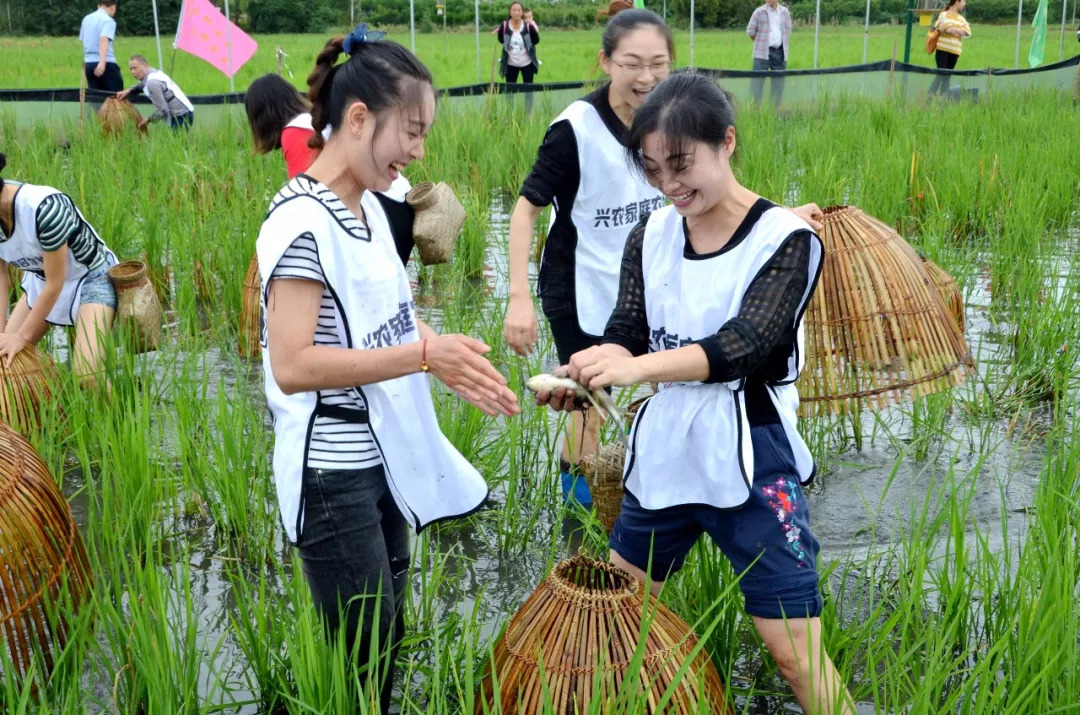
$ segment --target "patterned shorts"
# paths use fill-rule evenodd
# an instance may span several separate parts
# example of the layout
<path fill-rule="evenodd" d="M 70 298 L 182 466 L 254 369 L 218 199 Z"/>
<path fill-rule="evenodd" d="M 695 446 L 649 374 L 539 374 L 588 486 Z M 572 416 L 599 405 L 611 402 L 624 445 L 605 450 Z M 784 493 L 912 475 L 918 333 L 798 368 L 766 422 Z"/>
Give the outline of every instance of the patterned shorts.
<path fill-rule="evenodd" d="M 808 506 L 798 481 L 795 462 L 784 430 L 778 423 L 751 427 L 755 471 L 750 496 L 743 506 L 729 510 L 697 505 L 678 506 L 654 511 L 644 509 L 633 495 L 626 492 L 610 541 L 611 548 L 630 563 L 644 570 L 648 567 L 651 548 L 651 573 L 653 579 L 664 579 L 682 566 L 686 556 L 702 533 L 708 533 L 741 577 L 739 582 L 748 614 L 764 618 L 819 617 L 823 605 L 816 568 L 819 546 L 810 529 Z"/>

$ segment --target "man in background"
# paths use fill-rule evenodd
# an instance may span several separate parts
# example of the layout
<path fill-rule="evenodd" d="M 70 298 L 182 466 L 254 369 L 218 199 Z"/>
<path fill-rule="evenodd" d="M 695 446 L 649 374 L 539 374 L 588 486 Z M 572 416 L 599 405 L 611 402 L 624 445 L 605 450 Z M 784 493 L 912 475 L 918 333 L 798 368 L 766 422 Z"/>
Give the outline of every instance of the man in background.
<path fill-rule="evenodd" d="M 755 10 L 747 26 L 747 34 L 753 41 L 753 71 L 782 71 L 786 69 L 791 29 L 791 18 L 788 9 L 776 0 L 769 0 L 764 4 Z M 779 107 L 784 85 L 784 76 L 775 76 L 771 78 L 770 93 L 774 105 Z M 757 104 L 761 104 L 765 77 L 752 77 L 751 87 L 754 99 Z"/>
<path fill-rule="evenodd" d="M 154 114 L 140 122 L 139 128 L 143 129 L 151 122 L 165 120 L 174 131 L 183 128 L 188 130 L 193 122 L 194 109 L 193 105 L 176 83 L 165 73 L 149 66 L 146 57 L 137 53 L 131 57 L 128 65 L 130 73 L 138 82 L 135 86 L 117 93 L 117 98 L 124 99 L 130 94 L 145 93 L 150 99 L 155 108 Z"/>
<path fill-rule="evenodd" d="M 88 88 L 116 93 L 124 88 L 120 68 L 116 61 L 113 44 L 115 39 L 116 25 L 114 18 L 117 7 L 117 0 L 100 0 L 96 11 L 89 14 L 83 18 L 80 31 L 80 40 L 83 46 L 84 68 Z"/>

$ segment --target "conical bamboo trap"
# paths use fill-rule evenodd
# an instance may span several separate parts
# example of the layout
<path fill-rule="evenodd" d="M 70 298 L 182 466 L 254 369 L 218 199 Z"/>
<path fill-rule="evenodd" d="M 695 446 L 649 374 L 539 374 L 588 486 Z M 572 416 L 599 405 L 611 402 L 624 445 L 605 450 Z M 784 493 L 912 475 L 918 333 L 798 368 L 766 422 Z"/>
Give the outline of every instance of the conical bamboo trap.
<path fill-rule="evenodd" d="M 798 383 L 802 416 L 857 412 L 865 403 L 878 409 L 907 398 L 917 399 L 961 384 L 974 363 L 962 333 L 915 251 L 892 228 L 852 206 L 834 206 L 824 210 L 822 238 L 825 247 L 821 279 L 805 314 L 806 364 Z"/>
<path fill-rule="evenodd" d="M 40 427 L 42 410 L 45 404 L 50 402 L 52 388 L 58 384 L 59 374 L 51 357 L 32 345 L 28 345 L 15 355 L 10 366 L 5 365 L 6 359 L 0 359 L 0 421 L 26 436 Z M 59 405 L 48 405 L 49 410 L 59 410 Z"/>
<path fill-rule="evenodd" d="M 64 648 L 68 638 L 69 624 L 68 609 L 78 609 L 88 597 L 91 575 L 83 541 L 66 502 L 44 463 L 27 441 L 4 424 L 0 424 L 0 629 L 17 675 L 24 675 L 37 654 L 47 674 L 52 669 L 55 653 Z M 58 601 L 65 583 L 70 601 Z M 49 602 L 63 607 L 47 609 Z"/>
<path fill-rule="evenodd" d="M 130 124 L 137 127 L 142 119 L 141 115 L 131 102 L 114 97 L 110 97 L 105 99 L 98 112 L 98 116 L 104 130 L 111 134 L 119 134 L 123 132 L 125 125 Z"/>
<path fill-rule="evenodd" d="M 261 352 L 261 304 L 260 300 L 261 284 L 257 255 L 253 255 L 243 285 L 242 305 L 239 323 L 239 338 L 238 351 L 241 357 L 248 358 L 257 357 Z"/>
<path fill-rule="evenodd" d="M 920 255 L 928 275 L 957 325 L 962 335 L 966 330 L 965 306 L 963 294 L 954 278 L 932 260 Z"/>
<path fill-rule="evenodd" d="M 697 641 L 689 625 L 652 597 L 645 612 L 643 585 L 628 573 L 611 565 L 580 555 L 558 564 L 513 617 L 496 645 L 489 671 L 481 684 L 476 713 L 492 710 L 497 680 L 501 712 L 526 714 L 546 712 L 545 701 L 553 705 L 550 711 L 558 715 L 587 712 L 590 703 L 599 702 L 606 706 L 637 691 L 645 707 L 635 712 L 694 713 L 725 713 L 723 684 L 703 648 L 691 657 Z M 662 710 L 655 708 L 670 686 L 673 693 Z M 639 668 L 630 671 L 640 647 L 644 649 Z M 648 622 L 647 635 L 639 647 L 643 621 Z M 688 660 L 691 664 L 680 679 L 676 674 Z"/>

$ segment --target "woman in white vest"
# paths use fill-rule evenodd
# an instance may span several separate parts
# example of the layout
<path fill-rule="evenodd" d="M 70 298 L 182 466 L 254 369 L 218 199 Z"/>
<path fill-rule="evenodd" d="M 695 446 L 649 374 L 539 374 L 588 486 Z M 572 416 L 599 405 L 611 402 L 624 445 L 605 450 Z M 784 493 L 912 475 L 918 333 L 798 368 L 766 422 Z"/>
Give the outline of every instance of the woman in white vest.
<path fill-rule="evenodd" d="M 639 218 L 663 206 L 663 195 L 644 181 L 628 174 L 624 156 L 625 137 L 634 111 L 659 81 L 668 76 L 675 51 L 670 29 L 659 15 L 644 9 L 623 10 L 609 20 L 604 32 L 598 62 L 611 81 L 582 99 L 574 102 L 552 122 L 538 151 L 536 162 L 525 180 L 510 220 L 509 245 L 510 294 L 504 326 L 504 339 L 518 354 L 526 355 L 536 343 L 538 324 L 528 277 L 528 264 L 535 224 L 544 206 L 554 205 L 540 267 L 537 289 L 562 365 L 576 352 L 598 343 L 615 303 L 619 260 L 626 237 Z M 562 484 L 564 497 L 588 506 L 592 502 L 578 466 L 581 457 L 595 451 L 602 419 L 596 410 L 573 413 L 562 448 Z"/>
<path fill-rule="evenodd" d="M 66 194 L 51 187 L 0 179 L 0 296 L 8 296 L 9 278 L 6 263 L 23 271 L 21 286 L 24 293 L 8 316 L 6 307 L 0 314 L 0 356 L 9 366 L 14 356 L 27 346 L 39 342 L 51 325 L 74 326 L 76 343 L 72 348 L 72 363 L 77 376 L 87 387 L 95 383 L 102 351 L 101 336 L 109 334 L 116 305 L 116 295 L 107 272 L 118 260 Z M 6 167 L 6 156 L 0 153 L 0 173 Z"/>
<path fill-rule="evenodd" d="M 806 712 L 853 712 L 849 693 L 822 647 L 820 615 L 823 605 L 815 564 L 819 546 L 810 529 L 807 504 L 801 488 L 814 477 L 814 461 L 796 426 L 798 397 L 794 383 L 802 366 L 802 317 L 820 274 L 823 248 L 810 226 L 793 213 L 740 186 L 729 165 L 737 143 L 730 97 L 705 76 L 680 74 L 663 81 L 639 109 L 628 132 L 627 153 L 636 170 L 672 202 L 639 222 L 630 233 L 622 256 L 619 293 L 601 344 L 573 355 L 564 371 L 590 388 L 657 382 L 661 389 L 641 406 L 631 431 L 622 509 L 611 535 L 611 560 L 660 592 L 663 581 L 682 566 L 685 556 L 703 532 L 709 534 L 739 574 L 746 609 Z M 572 399 L 562 392 L 539 396 L 562 409 L 572 409 Z"/>
<path fill-rule="evenodd" d="M 265 389 L 275 428 L 273 469 L 280 512 L 289 539 L 298 546 L 312 595 L 331 632 L 344 627 L 348 645 L 356 647 L 366 678 L 379 678 L 383 713 L 389 705 L 394 655 L 404 627 L 400 606 L 409 568 L 408 528 L 421 529 L 439 520 L 465 516 L 480 508 L 489 493 L 485 481 L 439 431 L 427 372 L 488 414 L 517 414 L 516 398 L 501 375 L 481 356 L 490 349 L 480 341 L 461 335 L 439 335 L 417 318 L 405 268 L 396 252 L 388 221 L 371 192 L 388 190 L 404 167 L 423 156 L 424 141 L 434 117 L 435 97 L 429 70 L 400 45 L 378 39 L 362 25 L 347 37 L 329 41 L 308 80 L 316 142 L 329 124 L 332 134 L 310 168 L 290 181 L 274 198 L 256 244 L 263 290 Z M 389 660 L 367 663 L 374 628 L 379 635 L 378 648 Z M 343 51 L 349 58 L 336 65 Z"/>

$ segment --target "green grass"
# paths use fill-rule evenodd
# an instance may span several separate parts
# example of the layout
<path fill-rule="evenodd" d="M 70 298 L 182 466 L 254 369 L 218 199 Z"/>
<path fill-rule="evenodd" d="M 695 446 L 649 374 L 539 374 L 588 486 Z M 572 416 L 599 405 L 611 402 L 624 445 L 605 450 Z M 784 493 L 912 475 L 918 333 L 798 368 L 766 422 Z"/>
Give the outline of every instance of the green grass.
<path fill-rule="evenodd" d="M 0 70 L 0 88 L 79 87 L 81 67 L 80 45 L 75 38 L 0 38 L 0 54 L 9 59 Z M 538 50 L 543 63 L 537 82 L 580 80 L 602 74 L 596 65 L 601 28 L 544 32 Z M 476 39 L 469 29 L 447 33 L 416 34 L 417 54 L 431 68 L 438 86 L 445 87 L 477 83 Z M 254 37 L 260 45 L 255 57 L 238 72 L 234 82 L 240 91 L 255 78 L 276 69 L 275 47 L 281 46 L 289 56 L 287 61 L 294 83 L 303 88 L 316 56 L 329 35 L 270 35 Z M 1014 66 L 1015 26 L 975 25 L 972 38 L 966 41 L 958 69 Z M 695 36 L 695 66 L 751 69 L 751 42 L 742 31 L 701 30 Z M 229 80 L 206 63 L 183 52 L 176 52 L 174 65 L 171 36 L 163 36 L 164 67 L 188 94 L 210 94 L 229 91 Z M 823 26 L 820 34 L 819 67 L 859 64 L 862 60 L 864 32 L 861 26 Z M 903 58 L 904 26 L 871 26 L 868 60 L 890 59 L 895 42 L 898 60 Z M 813 27 L 797 27 L 791 38 L 790 69 L 813 67 Z M 153 38 L 119 36 L 116 50 L 127 82 L 133 83 L 126 70 L 126 57 L 142 52 L 156 65 L 157 52 Z M 488 83 L 498 42 L 482 27 L 480 80 Z M 933 58 L 924 52 L 925 28 L 914 27 L 911 62 L 933 67 Z M 676 31 L 677 64 L 689 65 L 689 32 Z M 1046 62 L 1057 61 L 1059 25 L 1049 27 Z M 1021 67 L 1025 67 L 1032 29 L 1025 23 L 1021 45 Z M 1075 28 L 1066 27 L 1065 56 L 1076 54 Z M 390 37 L 409 48 L 408 31 L 391 33 Z"/>
<path fill-rule="evenodd" d="M 1078 218 L 1080 158 L 1072 143 L 1080 112 L 1067 93 L 997 92 L 980 102 L 920 108 L 829 94 L 820 104 L 795 103 L 788 118 L 746 108 L 740 116 L 737 174 L 748 187 L 785 202 L 852 203 L 904 231 L 913 244 L 957 277 L 968 301 L 968 335 L 981 375 L 948 394 L 850 421 L 823 419 L 802 424 L 822 468 L 810 498 L 823 548 L 826 644 L 857 699 L 874 713 L 1073 713 L 1079 700 L 1080 464 Z M 342 644 L 324 640 L 295 555 L 282 538 L 273 491 L 260 366 L 236 358 L 236 323 L 243 279 L 265 208 L 285 177 L 281 157 L 252 155 L 246 124 L 232 114 L 183 138 L 159 131 L 144 141 L 115 141 L 65 122 L 16 129 L 15 104 L 0 111 L 0 144 L 9 155 L 4 177 L 54 185 L 69 193 L 122 259 L 145 256 L 157 277 L 171 277 L 167 338 L 160 353 L 137 356 L 113 350 L 107 365 L 115 394 L 109 400 L 77 391 L 67 369 L 56 399 L 65 412 L 47 409 L 35 444 L 77 508 L 95 577 L 93 597 L 72 624 L 74 634 L 51 681 L 32 689 L 7 677 L 2 698 L 9 712 L 324 712 L 342 712 L 365 685 L 342 665 Z M 436 409 L 447 436 L 479 467 L 492 488 L 496 507 L 430 530 L 414 540 L 408 635 L 399 659 L 403 713 L 472 713 L 474 694 L 498 632 L 554 561 L 567 555 L 557 490 L 556 420 L 530 407 L 516 420 L 490 419 L 435 388 Z M 502 266 L 506 221 L 494 215 L 516 191 L 555 108 L 542 97 L 528 120 L 499 100 L 441 117 L 411 178 L 448 180 L 471 213 L 452 264 L 419 269 L 418 305 L 433 325 L 478 336 L 493 347 L 492 360 L 517 388 L 552 352 L 525 361 L 512 356 L 501 341 L 502 296 L 490 293 L 484 266 Z M 732 700 L 743 711 L 778 712 L 793 702 L 745 617 L 730 567 L 714 547 L 701 543 L 663 598 L 704 636 L 703 645 L 729 683 Z M 606 539 L 596 519 L 584 515 L 584 551 L 606 555 Z M 192 284 L 196 257 L 214 289 L 201 301 Z"/>

